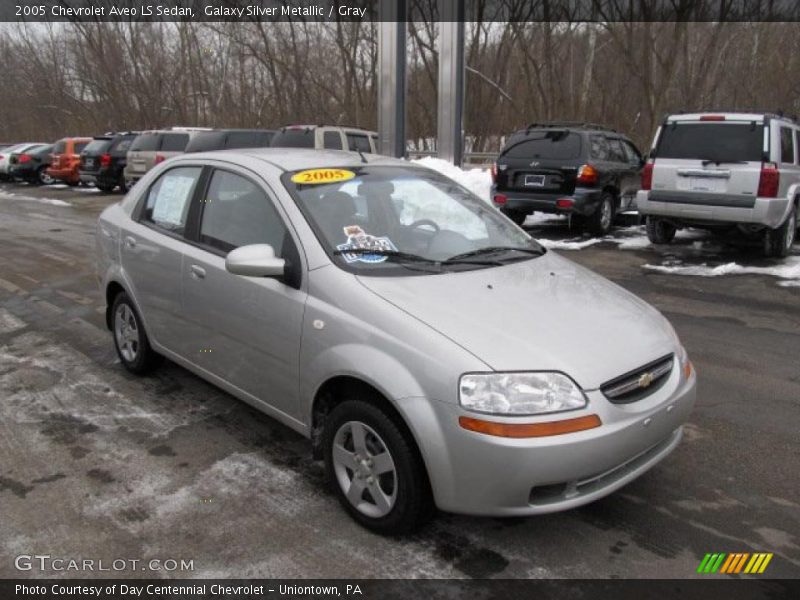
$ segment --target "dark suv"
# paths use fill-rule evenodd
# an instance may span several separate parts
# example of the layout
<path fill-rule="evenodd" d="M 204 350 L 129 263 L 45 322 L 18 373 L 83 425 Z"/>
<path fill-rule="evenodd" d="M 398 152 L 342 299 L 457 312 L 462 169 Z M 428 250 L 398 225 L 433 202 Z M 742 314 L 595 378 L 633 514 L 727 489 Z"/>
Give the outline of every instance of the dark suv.
<path fill-rule="evenodd" d="M 137 136 L 139 132 L 124 132 L 122 133 L 107 133 L 101 136 L 96 136 L 84 149 L 80 155 L 80 164 L 79 171 L 80 181 L 85 184 L 95 185 L 104 192 L 112 192 L 118 185 L 123 193 L 128 191 L 124 176 L 127 154 L 133 141 Z"/>
<path fill-rule="evenodd" d="M 633 143 L 625 136 L 599 124 L 571 123 L 533 124 L 511 135 L 502 150 L 492 170 L 493 181 L 492 196 L 495 206 L 520 226 L 529 214 L 537 211 L 541 212 L 571 215 L 573 222 L 577 222 L 596 234 L 605 234 L 610 230 L 616 214 L 627 209 L 633 204 L 640 185 L 640 175 L 644 162 L 642 155 Z"/>
<path fill-rule="evenodd" d="M 216 130 L 198 132 L 189 142 L 185 149 L 186 153 L 231 149 L 268 147 L 276 131 L 261 129 L 220 129 Z"/>

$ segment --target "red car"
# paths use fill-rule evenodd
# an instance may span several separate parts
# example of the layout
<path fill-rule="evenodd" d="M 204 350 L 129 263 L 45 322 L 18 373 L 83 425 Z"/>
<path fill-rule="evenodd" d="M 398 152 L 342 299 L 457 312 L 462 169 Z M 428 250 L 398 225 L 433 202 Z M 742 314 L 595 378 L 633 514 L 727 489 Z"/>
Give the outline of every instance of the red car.
<path fill-rule="evenodd" d="M 88 143 L 92 141 L 92 138 L 76 138 L 64 138 L 55 143 L 53 147 L 52 160 L 47 172 L 52 178 L 68 184 L 72 186 L 76 186 L 80 183 L 80 179 L 78 171 L 80 163 L 80 153 Z"/>

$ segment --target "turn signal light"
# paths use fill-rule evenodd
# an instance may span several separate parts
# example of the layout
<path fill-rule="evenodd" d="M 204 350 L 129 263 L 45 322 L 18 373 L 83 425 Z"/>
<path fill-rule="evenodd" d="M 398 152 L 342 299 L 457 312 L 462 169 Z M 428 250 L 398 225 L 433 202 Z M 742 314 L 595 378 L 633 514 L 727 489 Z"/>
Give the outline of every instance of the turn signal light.
<path fill-rule="evenodd" d="M 577 182 L 584 185 L 593 185 L 597 183 L 598 177 L 598 171 L 592 166 L 587 164 L 581 166 L 578 171 Z"/>
<path fill-rule="evenodd" d="M 156 156 L 155 155 L 154 164 L 158 164 L 164 161 L 165 160 L 165 156 L 158 154 Z"/>
<path fill-rule="evenodd" d="M 693 371 L 693 366 L 691 362 L 688 359 L 683 367 L 683 370 L 684 378 L 687 379 L 690 377 Z"/>
<path fill-rule="evenodd" d="M 556 421 L 535 423 L 511 423 L 487 421 L 463 416 L 459 417 L 459 424 L 462 428 L 479 433 L 500 437 L 513 438 L 528 438 L 543 437 L 559 435 L 592 429 L 598 427 L 602 424 L 600 419 L 596 414 L 570 419 Z"/>

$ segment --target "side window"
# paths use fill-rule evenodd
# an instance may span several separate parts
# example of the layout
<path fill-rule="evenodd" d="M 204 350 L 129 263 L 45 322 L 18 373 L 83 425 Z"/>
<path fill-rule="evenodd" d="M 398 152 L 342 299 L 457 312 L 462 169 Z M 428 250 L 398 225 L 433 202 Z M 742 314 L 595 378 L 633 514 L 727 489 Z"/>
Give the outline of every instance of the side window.
<path fill-rule="evenodd" d="M 341 134 L 337 131 L 325 131 L 323 134 L 323 148 L 328 149 L 342 150 Z"/>
<path fill-rule="evenodd" d="M 188 144 L 189 138 L 189 134 L 176 134 L 168 133 L 163 135 L 161 146 L 161 150 L 168 152 L 183 152 Z"/>
<path fill-rule="evenodd" d="M 785 127 L 780 127 L 780 138 L 781 160 L 782 163 L 794 163 L 794 143 L 792 129 Z"/>
<path fill-rule="evenodd" d="M 78 143 L 74 143 L 74 154 L 80 154 L 85 148 L 88 144 L 88 142 L 82 142 Z"/>
<path fill-rule="evenodd" d="M 129 150 L 132 143 L 135 138 L 131 137 L 123 138 L 116 142 L 116 143 L 111 149 L 112 152 L 121 153 L 125 153 Z"/>
<path fill-rule="evenodd" d="M 614 138 L 608 139 L 609 153 L 609 160 L 614 161 L 612 162 L 626 163 L 627 159 L 624 150 L 622 146 L 621 140 Z"/>
<path fill-rule="evenodd" d="M 622 145 L 626 155 L 627 162 L 631 164 L 636 166 L 640 165 L 643 159 L 641 155 L 634 145 L 630 142 L 626 140 L 622 140 Z"/>
<path fill-rule="evenodd" d="M 260 243 L 271 244 L 277 256 L 281 255 L 287 232 L 283 221 L 264 191 L 250 180 L 236 174 L 217 169 L 213 174 L 203 206 L 200 231 L 200 242 L 226 252 L 245 245 Z"/>
<path fill-rule="evenodd" d="M 201 172 L 201 167 L 181 167 L 167 171 L 149 189 L 143 213 L 142 220 L 172 233 L 183 234 L 191 200 Z"/>
<path fill-rule="evenodd" d="M 360 151 L 366 153 L 371 153 L 371 148 L 367 135 L 348 133 L 346 135 L 348 141 L 349 151 Z"/>
<path fill-rule="evenodd" d="M 609 155 L 609 147 L 607 137 L 600 135 L 590 135 L 591 157 L 595 160 L 602 160 L 600 161 L 610 160 Z"/>

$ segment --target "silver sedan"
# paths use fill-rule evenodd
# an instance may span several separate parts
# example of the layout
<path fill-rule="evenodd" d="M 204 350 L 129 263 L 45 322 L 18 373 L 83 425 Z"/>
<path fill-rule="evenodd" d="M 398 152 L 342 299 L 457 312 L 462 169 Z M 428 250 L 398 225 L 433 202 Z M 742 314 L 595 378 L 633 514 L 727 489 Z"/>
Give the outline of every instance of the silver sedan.
<path fill-rule="evenodd" d="M 545 249 L 495 209 L 447 177 L 404 161 L 354 153 L 269 148 L 186 155 L 159 164 L 119 203 L 102 212 L 97 230 L 97 263 L 110 326 L 121 363 L 133 373 L 146 373 L 165 356 L 310 438 L 314 455 L 325 460 L 327 475 L 343 506 L 359 523 L 384 534 L 409 531 L 423 523 L 435 509 L 479 515 L 532 515 L 573 508 L 611 493 L 655 465 L 675 448 L 695 400 L 695 375 L 690 360 L 669 323 L 652 307 L 605 279 Z"/>

